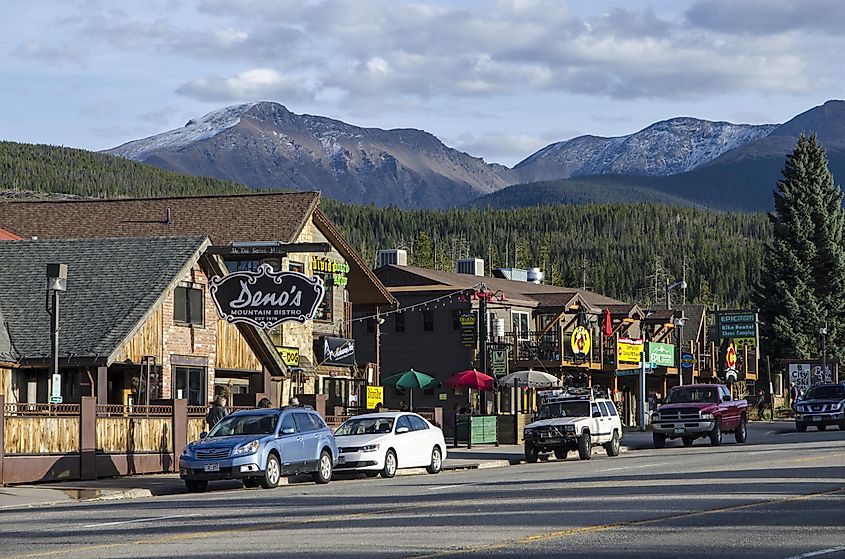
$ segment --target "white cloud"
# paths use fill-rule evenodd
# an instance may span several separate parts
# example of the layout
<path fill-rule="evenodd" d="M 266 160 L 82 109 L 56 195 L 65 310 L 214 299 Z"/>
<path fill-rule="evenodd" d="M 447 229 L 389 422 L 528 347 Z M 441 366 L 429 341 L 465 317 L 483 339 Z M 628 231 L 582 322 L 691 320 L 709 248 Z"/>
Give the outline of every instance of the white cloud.
<path fill-rule="evenodd" d="M 285 75 L 276 70 L 268 68 L 254 68 L 227 78 L 216 77 L 196 78 L 180 86 L 176 92 L 206 101 L 235 102 L 269 98 L 296 99 L 312 99 L 314 94 L 306 79 L 299 76 L 293 76 Z"/>

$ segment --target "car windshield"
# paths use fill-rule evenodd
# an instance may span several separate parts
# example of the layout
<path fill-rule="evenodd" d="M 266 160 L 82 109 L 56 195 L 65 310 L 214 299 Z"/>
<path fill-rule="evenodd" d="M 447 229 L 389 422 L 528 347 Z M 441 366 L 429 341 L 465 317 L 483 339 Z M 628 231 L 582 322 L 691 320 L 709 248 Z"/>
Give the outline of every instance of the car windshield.
<path fill-rule="evenodd" d="M 718 401 L 716 389 L 712 387 L 683 387 L 679 388 L 672 388 L 665 403 L 717 403 Z"/>
<path fill-rule="evenodd" d="M 806 400 L 817 399 L 845 399 L 845 386 L 841 385 L 818 385 L 810 388 L 802 398 Z"/>
<path fill-rule="evenodd" d="M 565 402 L 547 403 L 542 406 L 536 419 L 540 420 L 545 419 L 568 417 L 590 417 L 590 403 L 587 401 L 572 401 L 570 402 Z"/>
<path fill-rule="evenodd" d="M 394 419 L 389 417 L 382 417 L 378 418 L 362 418 L 346 420 L 335 432 L 335 436 L 339 436 L 386 433 L 392 432 Z"/>
<path fill-rule="evenodd" d="M 276 424 L 278 416 L 274 414 L 270 415 L 266 414 L 256 415 L 243 415 L 229 416 L 225 417 L 214 426 L 209 433 L 208 437 L 216 437 L 238 435 L 248 435 L 271 434 L 275 431 Z"/>

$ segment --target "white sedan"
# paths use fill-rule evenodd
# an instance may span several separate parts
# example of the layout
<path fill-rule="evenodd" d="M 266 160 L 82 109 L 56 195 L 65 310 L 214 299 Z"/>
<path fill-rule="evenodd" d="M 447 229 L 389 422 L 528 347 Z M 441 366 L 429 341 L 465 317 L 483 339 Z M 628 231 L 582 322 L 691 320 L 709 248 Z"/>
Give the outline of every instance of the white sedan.
<path fill-rule="evenodd" d="M 339 452 L 338 465 L 334 468 L 339 471 L 345 470 L 364 471 L 372 478 L 380 474 L 386 478 L 393 478 L 398 468 L 408 468 L 425 467 L 430 474 L 440 473 L 447 451 L 442 431 L 417 414 L 408 412 L 387 412 L 359 415 L 349 419 L 334 431 Z"/>

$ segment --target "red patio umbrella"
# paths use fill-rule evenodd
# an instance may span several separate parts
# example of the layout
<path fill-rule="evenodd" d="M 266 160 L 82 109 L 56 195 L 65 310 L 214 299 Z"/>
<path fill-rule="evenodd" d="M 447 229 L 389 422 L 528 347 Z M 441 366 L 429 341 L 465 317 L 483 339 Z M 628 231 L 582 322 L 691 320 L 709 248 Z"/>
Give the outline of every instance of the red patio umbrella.
<path fill-rule="evenodd" d="M 457 373 L 448 379 L 445 384 L 449 386 L 469 388 L 479 390 L 492 390 L 494 378 L 490 376 L 474 369 L 462 371 Z"/>
<path fill-rule="evenodd" d="M 603 333 L 607 336 L 611 336 L 613 332 L 613 328 L 612 323 L 610 310 L 606 308 L 604 312 L 602 329 L 603 327 Z"/>

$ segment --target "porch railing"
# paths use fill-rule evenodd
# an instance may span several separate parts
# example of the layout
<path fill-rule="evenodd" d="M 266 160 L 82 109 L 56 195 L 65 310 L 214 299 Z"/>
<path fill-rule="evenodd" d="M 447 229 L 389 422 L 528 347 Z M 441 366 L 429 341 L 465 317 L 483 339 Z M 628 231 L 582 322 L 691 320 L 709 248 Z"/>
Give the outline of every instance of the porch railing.
<path fill-rule="evenodd" d="M 80 404 L 58 404 L 36 403 L 6 403 L 3 407 L 4 415 L 49 416 L 78 416 L 80 413 Z"/>
<path fill-rule="evenodd" d="M 107 405 L 97 404 L 97 416 L 102 417 L 133 416 L 142 416 L 146 417 L 155 416 L 171 416 L 173 412 L 172 406 L 166 405 L 152 405 L 148 406 L 142 405 Z"/>

